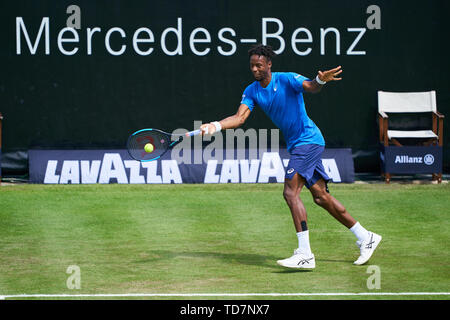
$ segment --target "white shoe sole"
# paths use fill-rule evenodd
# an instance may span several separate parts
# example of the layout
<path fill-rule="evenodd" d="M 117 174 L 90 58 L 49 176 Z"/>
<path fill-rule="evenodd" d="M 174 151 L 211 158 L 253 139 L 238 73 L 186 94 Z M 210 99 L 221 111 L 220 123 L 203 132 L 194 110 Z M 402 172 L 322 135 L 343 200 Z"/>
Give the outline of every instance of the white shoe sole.
<path fill-rule="evenodd" d="M 314 269 L 315 267 L 315 260 L 313 264 L 300 265 L 292 264 L 288 264 L 284 263 L 280 260 L 278 260 L 277 263 L 279 265 L 287 268 L 300 269 Z"/>
<path fill-rule="evenodd" d="M 362 260 L 361 260 L 358 258 L 354 263 L 354 265 L 362 265 L 366 263 L 371 257 L 380 243 L 383 237 L 377 234 L 373 233 L 374 237 L 376 237 L 377 241 L 376 239 L 374 242 L 373 248 L 370 254 Z"/>

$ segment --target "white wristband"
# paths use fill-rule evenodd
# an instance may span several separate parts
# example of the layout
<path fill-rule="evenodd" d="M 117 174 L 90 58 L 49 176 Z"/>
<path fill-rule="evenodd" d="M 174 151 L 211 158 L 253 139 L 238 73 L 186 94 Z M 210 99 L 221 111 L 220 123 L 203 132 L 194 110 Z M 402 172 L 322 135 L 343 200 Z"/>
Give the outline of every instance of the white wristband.
<path fill-rule="evenodd" d="M 220 132 L 222 130 L 222 126 L 221 126 L 220 122 L 216 121 L 211 123 L 215 126 L 216 131 L 214 132 Z"/>
<path fill-rule="evenodd" d="M 320 83 L 318 84 L 322 85 L 326 84 L 326 81 L 319 80 L 321 79 L 318 77 L 318 74 L 315 79 L 317 83 Z"/>

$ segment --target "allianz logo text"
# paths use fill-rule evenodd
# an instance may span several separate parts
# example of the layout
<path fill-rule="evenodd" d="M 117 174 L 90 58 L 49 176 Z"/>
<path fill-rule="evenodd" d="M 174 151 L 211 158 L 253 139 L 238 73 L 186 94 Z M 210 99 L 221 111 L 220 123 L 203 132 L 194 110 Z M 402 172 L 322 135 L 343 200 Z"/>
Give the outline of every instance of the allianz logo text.
<path fill-rule="evenodd" d="M 420 164 L 424 163 L 427 165 L 432 165 L 434 162 L 434 156 L 430 154 L 427 154 L 423 157 L 419 156 L 417 157 L 413 157 L 406 155 L 397 155 L 395 158 L 395 163 L 404 164 Z"/>

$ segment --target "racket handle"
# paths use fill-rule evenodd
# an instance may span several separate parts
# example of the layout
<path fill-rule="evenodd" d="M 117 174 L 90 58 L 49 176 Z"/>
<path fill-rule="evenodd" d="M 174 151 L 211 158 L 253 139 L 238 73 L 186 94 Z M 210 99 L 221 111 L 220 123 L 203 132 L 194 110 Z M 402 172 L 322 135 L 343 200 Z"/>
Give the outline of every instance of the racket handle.
<path fill-rule="evenodd" d="M 198 130 L 196 130 L 188 132 L 184 135 L 188 136 L 186 137 L 198 135 L 202 132 L 201 131 L 199 128 Z"/>

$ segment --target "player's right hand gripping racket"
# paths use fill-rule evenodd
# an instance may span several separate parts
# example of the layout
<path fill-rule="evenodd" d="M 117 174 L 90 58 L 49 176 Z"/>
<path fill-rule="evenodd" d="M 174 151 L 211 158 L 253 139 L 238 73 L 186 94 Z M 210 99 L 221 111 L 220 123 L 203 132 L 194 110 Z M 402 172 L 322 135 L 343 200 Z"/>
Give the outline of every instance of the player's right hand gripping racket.
<path fill-rule="evenodd" d="M 188 132 L 180 135 L 172 134 L 156 129 L 149 128 L 151 129 L 145 129 L 139 130 L 130 135 L 127 141 L 127 148 L 128 152 L 133 159 L 144 162 L 156 160 L 166 153 L 171 148 L 183 141 L 184 136 L 194 136 L 201 133 L 200 129 Z"/>

